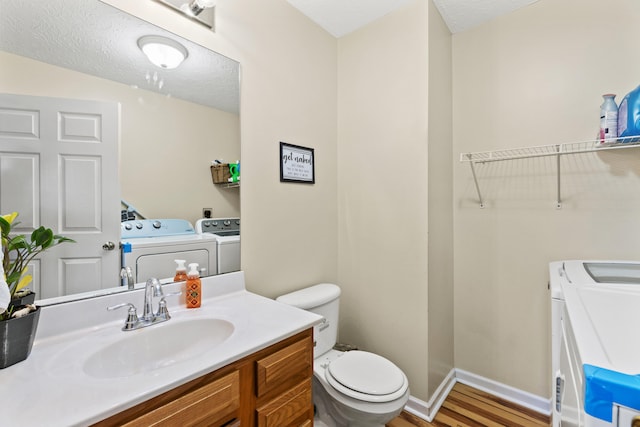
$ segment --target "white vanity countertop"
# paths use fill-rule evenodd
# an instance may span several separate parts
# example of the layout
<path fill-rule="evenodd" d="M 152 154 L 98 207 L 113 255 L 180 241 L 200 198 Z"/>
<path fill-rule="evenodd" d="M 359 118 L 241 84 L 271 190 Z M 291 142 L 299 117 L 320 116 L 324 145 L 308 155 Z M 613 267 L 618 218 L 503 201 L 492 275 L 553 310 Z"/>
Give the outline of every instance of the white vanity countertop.
<path fill-rule="evenodd" d="M 107 306 L 125 302 L 133 302 L 141 313 L 143 291 L 134 291 L 42 308 L 36 340 L 28 359 L 0 371 L 0 399 L 3 409 L 0 415 L 0 425 L 27 426 L 84 426 L 92 424 L 235 361 L 318 324 L 322 317 L 245 291 L 243 272 L 202 278 L 203 288 L 202 308 L 196 309 L 184 309 L 184 297 L 167 297 L 171 320 L 136 331 L 121 332 L 126 314 L 125 308 L 111 312 L 106 311 Z M 234 332 L 224 343 L 195 357 L 160 368 L 130 376 L 111 378 L 96 378 L 85 373 L 81 364 L 96 350 L 96 345 L 169 324 L 197 318 L 216 318 L 226 320 L 234 324 Z M 177 290 L 178 284 L 164 285 L 165 294 Z"/>

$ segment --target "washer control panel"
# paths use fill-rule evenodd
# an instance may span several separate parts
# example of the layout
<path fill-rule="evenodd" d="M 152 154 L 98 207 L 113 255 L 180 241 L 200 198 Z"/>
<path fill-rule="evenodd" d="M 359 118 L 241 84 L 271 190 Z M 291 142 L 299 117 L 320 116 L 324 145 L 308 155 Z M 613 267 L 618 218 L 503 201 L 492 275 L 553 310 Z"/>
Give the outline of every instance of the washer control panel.
<path fill-rule="evenodd" d="M 196 229 L 198 233 L 209 233 L 221 236 L 233 236 L 240 235 L 240 218 L 204 218 L 198 220 L 196 223 Z"/>
<path fill-rule="evenodd" d="M 184 235 L 195 234 L 195 230 L 189 221 L 181 219 L 140 219 L 136 220 L 129 220 L 121 222 L 121 239 L 155 237 L 161 236 Z"/>

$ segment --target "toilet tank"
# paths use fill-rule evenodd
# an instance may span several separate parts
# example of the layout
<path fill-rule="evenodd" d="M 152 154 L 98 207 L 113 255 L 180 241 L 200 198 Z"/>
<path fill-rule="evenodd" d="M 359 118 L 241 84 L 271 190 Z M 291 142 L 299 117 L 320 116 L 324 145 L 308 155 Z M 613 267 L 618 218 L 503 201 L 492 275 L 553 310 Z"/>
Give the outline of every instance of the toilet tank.
<path fill-rule="evenodd" d="M 315 343 L 314 352 L 314 358 L 332 349 L 336 343 L 338 326 L 340 288 L 334 284 L 323 283 L 299 290 L 276 298 L 277 301 L 321 315 L 324 319 L 322 323 L 314 327 L 314 339 Z"/>

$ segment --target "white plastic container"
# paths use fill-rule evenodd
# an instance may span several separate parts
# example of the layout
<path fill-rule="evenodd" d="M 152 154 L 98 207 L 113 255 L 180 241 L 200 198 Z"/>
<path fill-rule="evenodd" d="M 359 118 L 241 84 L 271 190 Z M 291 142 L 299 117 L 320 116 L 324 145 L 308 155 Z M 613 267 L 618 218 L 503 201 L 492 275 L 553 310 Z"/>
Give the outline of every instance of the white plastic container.
<path fill-rule="evenodd" d="M 600 107 L 600 128 L 598 145 L 605 145 L 613 143 L 617 141 L 618 134 L 618 107 L 615 101 L 616 94 L 604 94 L 603 97 L 604 101 Z"/>

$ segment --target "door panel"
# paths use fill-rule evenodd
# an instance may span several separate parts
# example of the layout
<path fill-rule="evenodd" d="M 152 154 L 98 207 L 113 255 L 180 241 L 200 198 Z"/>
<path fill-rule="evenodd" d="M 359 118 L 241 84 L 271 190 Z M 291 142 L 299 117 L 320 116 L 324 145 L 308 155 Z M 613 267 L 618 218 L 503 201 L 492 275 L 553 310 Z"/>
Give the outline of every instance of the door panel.
<path fill-rule="evenodd" d="M 120 198 L 117 160 L 119 139 L 119 107 L 118 103 L 0 94 L 0 212 L 4 214 L 16 211 L 20 212 L 18 232 L 28 234 L 41 225 L 51 228 L 54 232 L 74 239 L 76 243 L 63 244 L 46 252 L 39 257 L 39 265 L 33 265 L 34 281 L 32 288 L 37 291 L 39 299 L 118 286 L 120 259 L 118 250 L 106 251 L 102 248 L 106 241 L 118 242 L 120 230 Z"/>

